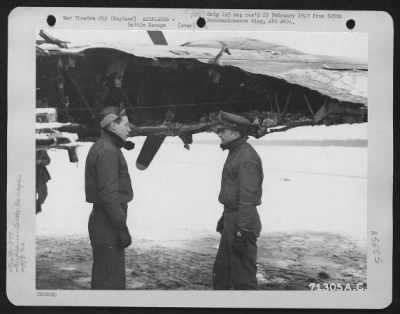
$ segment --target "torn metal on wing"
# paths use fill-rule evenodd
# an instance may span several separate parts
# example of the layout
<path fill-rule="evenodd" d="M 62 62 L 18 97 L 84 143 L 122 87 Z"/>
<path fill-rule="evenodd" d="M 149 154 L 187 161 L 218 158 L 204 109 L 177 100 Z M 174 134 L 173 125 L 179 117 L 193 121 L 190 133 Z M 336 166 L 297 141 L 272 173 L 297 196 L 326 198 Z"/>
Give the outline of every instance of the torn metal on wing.
<path fill-rule="evenodd" d="M 96 117 L 103 107 L 112 105 L 119 106 L 123 103 L 133 126 L 131 136 L 181 136 L 186 148 L 192 141 L 192 134 L 212 131 L 218 121 L 218 114 L 221 110 L 242 115 L 253 122 L 248 134 L 257 138 L 274 131 L 283 131 L 301 125 L 355 123 L 366 122 L 368 107 L 368 66 L 358 60 L 307 54 L 288 47 L 250 38 L 242 38 L 186 42 L 180 46 L 169 46 L 161 32 L 148 32 L 151 39 L 159 42 L 154 45 L 137 45 L 134 40 L 118 44 L 74 46 L 69 43 L 52 37 L 41 31 L 39 35 L 44 39 L 37 42 L 36 54 L 37 62 L 37 107 L 49 107 L 57 109 L 58 122 L 70 124 L 59 127 L 64 132 L 75 132 L 81 141 L 95 140 L 100 132 Z"/>

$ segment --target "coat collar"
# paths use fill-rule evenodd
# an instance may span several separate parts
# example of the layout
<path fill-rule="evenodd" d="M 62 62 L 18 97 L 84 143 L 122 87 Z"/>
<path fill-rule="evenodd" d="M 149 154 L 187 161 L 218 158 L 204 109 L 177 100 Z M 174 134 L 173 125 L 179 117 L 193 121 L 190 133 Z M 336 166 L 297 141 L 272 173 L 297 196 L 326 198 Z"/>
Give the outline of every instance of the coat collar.
<path fill-rule="evenodd" d="M 235 140 L 224 145 L 225 144 L 221 144 L 220 146 L 222 150 L 226 150 L 226 149 L 230 151 L 230 152 L 235 151 L 238 147 L 247 142 L 248 136 L 243 136 Z"/>
<path fill-rule="evenodd" d="M 119 136 L 112 132 L 106 129 L 102 129 L 101 133 L 101 137 L 107 139 L 112 143 L 118 148 L 120 149 L 122 147 L 128 150 L 130 150 L 134 148 L 134 143 L 129 141 L 123 141 Z"/>

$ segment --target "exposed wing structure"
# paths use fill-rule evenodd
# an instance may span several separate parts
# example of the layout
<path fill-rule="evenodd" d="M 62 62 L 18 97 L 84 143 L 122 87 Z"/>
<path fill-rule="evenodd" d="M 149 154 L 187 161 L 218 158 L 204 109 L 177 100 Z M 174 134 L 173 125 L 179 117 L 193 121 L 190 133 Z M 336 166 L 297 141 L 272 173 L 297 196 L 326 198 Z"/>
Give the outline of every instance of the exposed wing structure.
<path fill-rule="evenodd" d="M 222 110 L 241 114 L 252 121 L 251 136 L 260 137 L 272 131 L 283 131 L 296 126 L 315 124 L 357 123 L 367 121 L 368 91 L 368 68 L 365 63 L 354 60 L 305 54 L 287 47 L 247 38 L 240 38 L 233 40 L 203 41 L 186 43 L 182 46 L 122 44 L 90 45 L 75 47 L 63 41 L 42 36 L 45 41 L 37 41 L 37 107 L 56 107 L 60 123 L 72 123 L 58 129 L 64 132 L 75 132 L 81 140 L 94 140 L 98 133 L 97 113 L 105 106 L 124 104 L 133 124 L 132 136 L 181 136 L 186 148 L 190 144 L 194 133 L 211 131 L 218 121 L 218 112 Z M 157 38 L 158 34 L 154 33 L 152 37 Z"/>
<path fill-rule="evenodd" d="M 343 101 L 367 104 L 368 93 L 368 73 L 366 64 L 357 63 L 353 60 L 337 59 L 289 52 L 284 54 L 278 50 L 246 50 L 229 48 L 230 54 L 223 54 L 221 66 L 234 66 L 250 73 L 268 76 L 284 80 L 289 83 L 299 85 L 319 92 L 330 97 Z M 105 46 L 100 45 L 75 48 L 49 50 L 49 54 L 84 55 L 87 50 L 99 50 L 110 49 L 123 52 L 133 56 L 155 60 L 164 59 L 181 59 L 196 60 L 200 62 L 207 63 L 219 53 L 220 48 L 216 48 L 181 46 L 176 47 L 166 46 L 159 46 L 155 47 L 150 45 L 131 45 L 127 47 L 123 45 Z"/>

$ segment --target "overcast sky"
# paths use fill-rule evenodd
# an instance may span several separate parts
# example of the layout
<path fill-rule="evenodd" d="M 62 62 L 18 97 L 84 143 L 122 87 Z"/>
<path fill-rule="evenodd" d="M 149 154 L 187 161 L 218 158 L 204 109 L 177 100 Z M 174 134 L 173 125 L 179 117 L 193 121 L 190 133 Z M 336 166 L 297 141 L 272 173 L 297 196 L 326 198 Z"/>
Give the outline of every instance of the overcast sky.
<path fill-rule="evenodd" d="M 229 38 L 242 37 L 258 39 L 272 43 L 281 44 L 306 53 L 336 56 L 353 57 L 366 62 L 368 59 L 368 37 L 367 33 L 342 32 L 326 32 L 322 33 L 316 32 L 261 32 L 228 32 L 206 31 L 163 31 L 165 37 L 169 45 L 180 45 L 189 41 L 218 39 L 220 40 Z M 137 44 L 153 44 L 146 31 L 136 30 L 54 30 L 45 30 L 50 34 L 62 40 L 71 41 L 72 44 L 102 43 L 131 42 Z"/>

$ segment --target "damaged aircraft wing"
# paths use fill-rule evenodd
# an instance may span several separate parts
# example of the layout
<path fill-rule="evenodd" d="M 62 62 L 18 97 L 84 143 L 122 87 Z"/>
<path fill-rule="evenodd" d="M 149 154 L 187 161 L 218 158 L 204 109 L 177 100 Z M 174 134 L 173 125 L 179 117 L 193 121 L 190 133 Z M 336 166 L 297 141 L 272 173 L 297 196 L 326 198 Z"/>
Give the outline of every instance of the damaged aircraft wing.
<path fill-rule="evenodd" d="M 305 54 L 290 48 L 256 40 L 239 38 L 231 41 L 202 41 L 186 43 L 180 46 L 123 44 L 73 46 L 59 45 L 48 41 L 37 43 L 37 107 L 56 107 L 60 122 L 70 124 L 61 130 L 78 133 L 79 140 L 94 140 L 98 133 L 97 113 L 106 105 L 124 105 L 133 125 L 132 136 L 180 136 L 187 148 L 192 142 L 192 133 L 211 131 L 218 121 L 218 112 L 222 110 L 240 114 L 251 120 L 252 124 L 249 134 L 257 138 L 274 131 L 281 131 L 301 125 L 367 122 L 368 96 L 367 92 L 368 66 L 354 60 Z"/>

